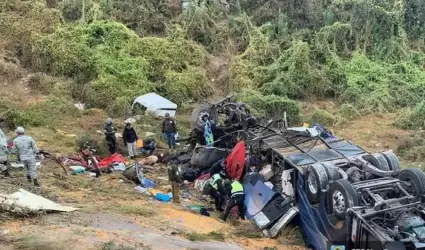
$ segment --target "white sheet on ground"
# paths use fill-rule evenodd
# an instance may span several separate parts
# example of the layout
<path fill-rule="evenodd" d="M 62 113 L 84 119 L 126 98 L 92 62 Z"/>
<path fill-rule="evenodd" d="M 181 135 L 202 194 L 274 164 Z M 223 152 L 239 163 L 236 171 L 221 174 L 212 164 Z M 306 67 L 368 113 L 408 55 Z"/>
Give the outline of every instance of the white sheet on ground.
<path fill-rule="evenodd" d="M 11 161 L 10 166 L 13 168 L 24 168 L 24 165 L 22 163 L 12 162 Z M 41 167 L 41 162 L 36 162 L 36 166 L 37 168 Z"/>
<path fill-rule="evenodd" d="M 0 194 L 0 204 L 11 205 L 36 211 L 43 210 L 48 211 L 52 211 L 71 212 L 77 210 L 77 208 L 62 206 L 38 195 L 36 195 L 23 189 L 18 190 L 20 191 L 14 193 L 10 195 L 4 195 Z"/>

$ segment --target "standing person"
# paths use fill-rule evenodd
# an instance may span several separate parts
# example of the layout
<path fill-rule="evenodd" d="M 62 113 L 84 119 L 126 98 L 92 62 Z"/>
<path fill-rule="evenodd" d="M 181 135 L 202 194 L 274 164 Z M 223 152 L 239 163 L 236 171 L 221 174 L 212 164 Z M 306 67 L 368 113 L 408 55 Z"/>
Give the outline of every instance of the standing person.
<path fill-rule="evenodd" d="M 123 133 L 123 137 L 124 145 L 127 146 L 129 156 L 132 160 L 136 155 L 137 157 L 137 153 L 136 142 L 138 139 L 137 135 L 131 123 L 127 123 L 124 129 Z"/>
<path fill-rule="evenodd" d="M 222 218 L 225 222 L 232 208 L 236 206 L 238 206 L 240 217 L 243 221 L 245 218 L 244 202 L 245 198 L 243 187 L 241 183 L 235 179 L 232 183 L 228 180 L 226 180 L 224 185 L 227 191 L 227 194 L 230 199 L 230 200 L 225 210 L 225 212 Z"/>
<path fill-rule="evenodd" d="M 165 136 L 167 140 L 168 144 L 170 150 L 175 150 L 175 144 L 176 146 L 175 137 L 176 132 L 177 134 L 177 129 L 176 124 L 173 118 L 171 118 L 169 113 L 165 113 L 165 118 L 162 124 L 162 131 Z"/>
<path fill-rule="evenodd" d="M 13 144 L 13 152 L 17 153 L 18 158 L 23 164 L 26 170 L 26 175 L 29 182 L 33 181 L 35 186 L 40 186 L 38 180 L 38 176 L 35 156 L 40 152 L 33 138 L 29 136 L 25 135 L 25 131 L 23 127 L 18 127 L 16 131 L 17 136 L 14 140 Z"/>
<path fill-rule="evenodd" d="M 10 177 L 10 173 L 9 175 L 7 164 L 8 164 L 8 159 L 9 151 L 7 147 L 7 139 L 5 135 L 1 129 L 0 130 L 0 170 L 2 174 L 6 177 Z"/>
<path fill-rule="evenodd" d="M 178 166 L 174 164 L 169 164 L 167 169 L 168 171 L 169 180 L 171 185 L 172 194 L 173 202 L 176 203 L 180 203 L 179 195 L 180 193 L 180 185 L 182 182 L 182 181 L 179 174 Z"/>
<path fill-rule="evenodd" d="M 116 151 L 116 137 L 115 133 L 117 132 L 117 129 L 114 124 L 112 119 L 110 118 L 109 117 L 106 121 L 104 128 L 104 132 L 108 147 L 111 155 L 115 153 Z"/>

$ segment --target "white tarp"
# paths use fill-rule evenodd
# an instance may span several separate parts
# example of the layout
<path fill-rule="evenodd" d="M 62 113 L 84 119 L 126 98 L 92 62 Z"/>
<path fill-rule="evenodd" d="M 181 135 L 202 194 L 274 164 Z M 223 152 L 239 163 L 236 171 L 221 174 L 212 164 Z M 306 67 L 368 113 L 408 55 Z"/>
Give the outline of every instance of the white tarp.
<path fill-rule="evenodd" d="M 169 100 L 155 93 L 149 93 L 144 95 L 143 95 L 136 98 L 133 103 L 132 108 L 134 108 L 135 104 L 139 104 L 146 108 L 146 111 L 152 113 L 156 116 L 165 116 L 165 112 L 170 114 L 170 116 L 175 116 L 177 105 Z"/>
<path fill-rule="evenodd" d="M 6 205 L 10 205 L 35 211 L 43 210 L 47 211 L 51 211 L 70 212 L 77 210 L 77 208 L 62 206 L 47 199 L 40 196 L 34 194 L 23 189 L 18 190 L 20 191 L 14 193 L 10 195 L 6 195 L 0 194 L 0 204 Z"/>
<path fill-rule="evenodd" d="M 13 168 L 24 168 L 24 165 L 22 163 L 16 162 L 10 162 L 10 166 Z M 41 162 L 36 161 L 38 162 L 36 162 L 36 167 L 39 168 L 41 167 Z"/>

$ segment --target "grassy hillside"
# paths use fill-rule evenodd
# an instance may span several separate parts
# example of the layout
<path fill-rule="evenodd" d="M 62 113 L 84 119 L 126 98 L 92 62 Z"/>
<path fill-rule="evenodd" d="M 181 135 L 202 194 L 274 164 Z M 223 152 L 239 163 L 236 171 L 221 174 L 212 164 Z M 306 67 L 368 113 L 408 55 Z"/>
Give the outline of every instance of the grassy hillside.
<path fill-rule="evenodd" d="M 400 128 L 416 130 L 424 128 L 425 64 L 424 46 L 425 2 L 418 0 L 322 0 L 265 0 L 191 1 L 187 9 L 182 9 L 181 1 L 175 0 L 0 0 L 0 82 L 9 86 L 27 86 L 35 93 L 47 96 L 44 102 L 24 106 L 5 104 L 7 98 L 0 100 L 0 115 L 7 119 L 7 125 L 44 126 L 52 123 L 51 116 L 43 115 L 43 110 L 48 110 L 59 116 L 76 116 L 74 102 L 84 102 L 89 107 L 102 109 L 112 116 L 119 117 L 128 114 L 131 100 L 136 96 L 151 91 L 160 93 L 184 107 L 193 101 L 231 91 L 236 92 L 239 98 L 251 104 L 259 115 L 275 116 L 287 111 L 293 124 L 305 119 L 321 121 L 331 126 L 346 124 L 351 120 L 368 114 L 385 116 L 389 113 L 400 112 L 393 125 Z M 303 103 L 321 99 L 331 99 L 341 107 L 331 111 L 318 109 L 308 118 L 302 112 Z M 32 77 L 24 78 L 30 72 Z"/>

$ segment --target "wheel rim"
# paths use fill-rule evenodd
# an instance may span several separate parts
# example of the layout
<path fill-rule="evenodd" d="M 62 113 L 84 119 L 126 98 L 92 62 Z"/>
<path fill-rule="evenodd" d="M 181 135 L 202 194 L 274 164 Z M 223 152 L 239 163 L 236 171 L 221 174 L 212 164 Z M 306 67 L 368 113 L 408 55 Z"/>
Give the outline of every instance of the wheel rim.
<path fill-rule="evenodd" d="M 318 182 L 316 176 L 314 174 L 310 173 L 308 176 L 308 181 L 307 179 L 308 187 L 309 189 L 312 194 L 317 194 L 318 190 Z"/>
<path fill-rule="evenodd" d="M 202 124 L 204 123 L 203 118 L 206 114 L 207 115 L 209 116 L 209 112 L 205 111 L 203 111 L 199 113 L 198 117 L 198 121 Z"/>
<path fill-rule="evenodd" d="M 344 212 L 346 207 L 345 206 L 345 200 L 344 196 L 340 191 L 336 190 L 337 191 L 334 191 L 332 195 L 333 203 L 333 211 L 334 211 L 340 214 Z"/>

